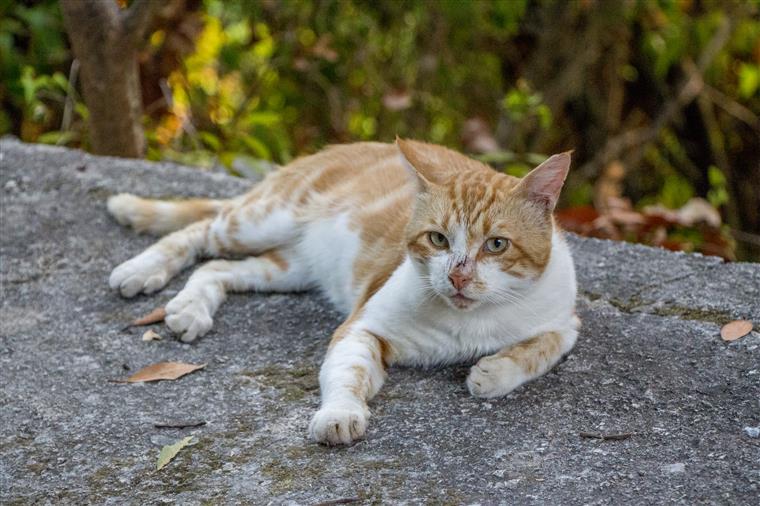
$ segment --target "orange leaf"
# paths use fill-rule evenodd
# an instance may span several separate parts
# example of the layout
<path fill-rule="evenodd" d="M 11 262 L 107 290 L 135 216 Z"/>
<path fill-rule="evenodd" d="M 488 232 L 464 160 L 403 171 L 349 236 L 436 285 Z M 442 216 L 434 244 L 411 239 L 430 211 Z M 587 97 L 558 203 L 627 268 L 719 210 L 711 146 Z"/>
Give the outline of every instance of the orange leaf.
<path fill-rule="evenodd" d="M 164 320 L 166 315 L 166 310 L 162 307 L 158 307 L 149 313 L 143 316 L 132 321 L 129 326 L 143 326 L 152 324 L 160 322 Z"/>
<path fill-rule="evenodd" d="M 162 380 L 174 380 L 179 378 L 194 371 L 204 368 L 206 364 L 195 365 L 178 362 L 163 362 L 151 365 L 144 368 L 129 377 L 126 381 L 130 383 L 139 382 L 146 382 Z"/>
<path fill-rule="evenodd" d="M 721 329 L 721 338 L 725 341 L 734 341 L 746 335 L 753 330 L 753 326 L 752 322 L 744 320 L 737 320 L 725 324 Z"/>

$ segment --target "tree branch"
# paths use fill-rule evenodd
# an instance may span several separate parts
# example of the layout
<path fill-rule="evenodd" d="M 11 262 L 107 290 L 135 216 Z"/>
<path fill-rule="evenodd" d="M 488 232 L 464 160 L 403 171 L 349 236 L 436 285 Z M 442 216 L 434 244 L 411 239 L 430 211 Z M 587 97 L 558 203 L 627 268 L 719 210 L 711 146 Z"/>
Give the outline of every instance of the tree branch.
<path fill-rule="evenodd" d="M 704 95 L 710 100 L 730 115 L 755 129 L 755 133 L 760 136 L 760 118 L 751 110 L 720 91 L 706 84 L 704 90 Z"/>
<path fill-rule="evenodd" d="M 74 28 L 83 24 L 87 26 L 98 26 L 102 28 L 106 27 L 113 31 L 118 27 L 119 9 L 115 1 L 83 2 L 79 0 L 61 0 L 61 9 L 66 27 L 70 37 L 73 37 L 72 32 L 75 32 Z"/>
<path fill-rule="evenodd" d="M 121 13 L 121 28 L 124 36 L 129 37 L 136 46 L 142 44 L 149 34 L 150 28 L 154 25 L 155 21 L 165 4 L 162 0 L 134 0 L 128 9 Z"/>
<path fill-rule="evenodd" d="M 729 14 L 724 19 L 698 59 L 698 65 L 688 59 L 683 65 L 686 74 L 686 78 L 675 97 L 668 101 L 662 111 L 648 127 L 641 127 L 623 132 L 609 139 L 604 146 L 594 158 L 574 172 L 578 177 L 587 178 L 594 177 L 602 167 L 614 160 L 619 158 L 628 150 L 634 147 L 646 144 L 656 139 L 661 129 L 674 120 L 680 111 L 694 100 L 704 90 L 703 72 L 709 67 L 716 56 L 728 41 L 735 25 L 734 19 Z"/>

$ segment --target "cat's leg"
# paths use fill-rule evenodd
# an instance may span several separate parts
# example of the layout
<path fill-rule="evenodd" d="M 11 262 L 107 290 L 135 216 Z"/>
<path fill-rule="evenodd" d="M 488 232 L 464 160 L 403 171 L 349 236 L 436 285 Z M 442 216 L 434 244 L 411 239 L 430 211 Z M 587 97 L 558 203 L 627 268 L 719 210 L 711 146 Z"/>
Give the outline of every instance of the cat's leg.
<path fill-rule="evenodd" d="M 495 354 L 481 358 L 471 369 L 466 382 L 470 392 L 473 396 L 488 398 L 499 397 L 507 394 L 526 382 L 541 376 L 557 363 L 564 354 L 570 351 L 576 341 L 577 331 L 573 329 L 562 332 L 546 332 L 527 340 L 499 351 Z"/>
<path fill-rule="evenodd" d="M 348 444 L 364 436 L 370 414 L 367 403 L 379 390 L 385 379 L 385 369 L 391 352 L 385 340 L 353 324 L 350 318 L 334 334 L 320 373 L 321 407 L 312 418 L 309 429 L 310 437 L 317 442 L 333 445 Z"/>
<path fill-rule="evenodd" d="M 183 290 L 167 304 L 165 322 L 172 331 L 181 335 L 181 341 L 190 342 L 203 335 L 212 328 L 214 314 L 224 300 L 227 292 L 256 291 L 300 291 L 309 285 L 307 269 L 296 262 L 287 252 L 274 250 L 258 256 L 236 261 L 222 260 L 213 260 L 198 268 L 192 275 Z"/>
<path fill-rule="evenodd" d="M 216 257 L 228 255 L 254 255 L 279 247 L 297 237 L 298 226 L 287 202 L 264 198 L 257 199 L 257 193 L 252 192 L 244 198 L 233 199 L 215 218 L 199 221 L 166 236 L 142 253 L 117 267 L 112 273 L 109 282 L 112 289 L 119 289 L 123 296 L 130 297 L 142 292 L 148 294 L 159 290 L 177 273 L 196 262 L 201 257 Z"/>
<path fill-rule="evenodd" d="M 194 263 L 199 256 L 208 254 L 209 246 L 209 230 L 212 220 L 206 219 L 192 224 L 179 231 L 174 232 L 166 236 L 140 254 L 116 267 L 112 272 L 109 279 L 109 284 L 112 289 L 118 289 L 124 297 L 132 297 L 141 292 L 148 294 L 163 288 L 170 279 L 183 269 Z"/>

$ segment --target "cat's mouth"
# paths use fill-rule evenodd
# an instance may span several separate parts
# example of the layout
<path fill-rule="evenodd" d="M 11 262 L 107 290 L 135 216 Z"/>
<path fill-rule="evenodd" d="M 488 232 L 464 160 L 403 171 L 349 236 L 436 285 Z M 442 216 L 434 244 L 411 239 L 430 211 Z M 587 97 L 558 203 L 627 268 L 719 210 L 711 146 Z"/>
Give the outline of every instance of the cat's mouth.
<path fill-rule="evenodd" d="M 460 309 L 467 309 L 476 302 L 475 300 L 465 296 L 461 293 L 457 293 L 449 297 L 454 306 Z"/>

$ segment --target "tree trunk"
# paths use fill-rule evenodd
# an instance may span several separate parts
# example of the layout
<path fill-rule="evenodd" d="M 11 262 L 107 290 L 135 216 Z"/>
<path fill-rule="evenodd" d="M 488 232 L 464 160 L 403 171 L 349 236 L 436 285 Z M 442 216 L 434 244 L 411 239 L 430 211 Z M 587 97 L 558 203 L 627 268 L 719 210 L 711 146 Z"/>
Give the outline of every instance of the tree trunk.
<path fill-rule="evenodd" d="M 147 33 L 153 18 L 164 2 L 157 0 L 135 0 L 128 10 L 121 10 L 114 0 L 61 0 L 62 13 L 73 51 L 81 66 L 81 77 L 84 99 L 89 111 L 89 130 L 91 150 L 97 154 L 137 158 L 145 154 L 145 139 L 141 123 L 142 107 L 137 52 Z"/>

